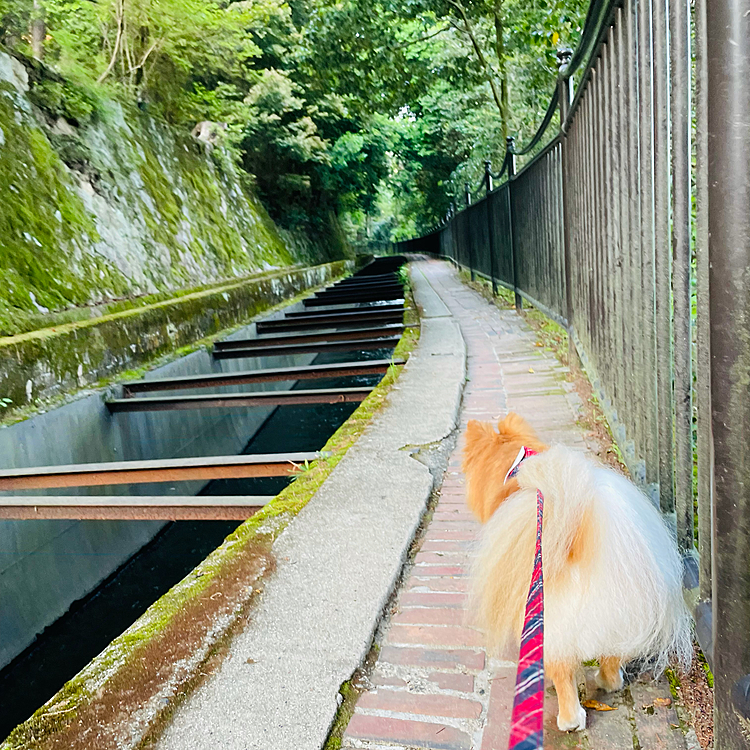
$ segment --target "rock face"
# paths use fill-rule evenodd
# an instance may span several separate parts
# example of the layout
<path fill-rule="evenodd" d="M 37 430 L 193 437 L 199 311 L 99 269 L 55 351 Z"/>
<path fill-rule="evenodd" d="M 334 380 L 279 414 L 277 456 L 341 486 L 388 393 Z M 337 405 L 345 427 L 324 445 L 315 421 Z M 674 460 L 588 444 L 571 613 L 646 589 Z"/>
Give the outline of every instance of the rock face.
<path fill-rule="evenodd" d="M 23 63 L 0 50 L 0 325 L 0 337 L 50 324 L 49 313 L 106 303 L 114 299 L 190 287 L 294 263 L 330 260 L 294 248 L 284 241 L 254 194 L 248 176 L 239 172 L 221 148 L 212 148 L 187 133 L 177 133 L 140 110 L 98 98 L 101 94 L 65 82 L 37 65 Z"/>

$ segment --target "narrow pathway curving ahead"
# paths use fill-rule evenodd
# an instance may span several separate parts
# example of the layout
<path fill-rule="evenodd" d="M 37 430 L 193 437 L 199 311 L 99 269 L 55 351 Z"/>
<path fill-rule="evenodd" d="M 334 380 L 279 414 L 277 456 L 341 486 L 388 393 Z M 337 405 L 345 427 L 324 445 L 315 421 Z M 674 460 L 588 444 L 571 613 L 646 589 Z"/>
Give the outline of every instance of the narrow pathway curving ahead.
<path fill-rule="evenodd" d="M 397 599 L 397 607 L 380 644 L 379 657 L 371 678 L 373 689 L 361 695 L 344 737 L 343 747 L 373 750 L 425 748 L 433 750 L 506 750 L 516 664 L 490 659 L 482 646 L 481 634 L 465 625 L 465 606 L 471 550 L 480 528 L 465 505 L 460 439 L 443 478 L 439 500 L 411 569 Z M 509 411 L 517 412 L 529 420 L 546 442 L 559 442 L 587 451 L 584 432 L 578 425 L 580 399 L 565 378 L 565 370 L 551 354 L 540 349 L 528 324 L 512 310 L 499 310 L 460 282 L 454 269 L 442 261 L 425 261 L 412 265 L 412 274 L 422 274 L 460 327 L 467 349 L 467 381 L 460 413 L 461 432 L 470 418 L 495 422 Z M 589 728 L 581 734 L 562 735 L 555 727 L 556 701 L 552 687 L 548 688 L 545 704 L 545 748 L 684 750 L 686 746 L 666 681 L 634 684 L 622 692 L 605 697 L 595 693 L 592 668 L 586 668 L 586 697 L 596 697 L 617 708 L 606 712 L 587 711 Z"/>

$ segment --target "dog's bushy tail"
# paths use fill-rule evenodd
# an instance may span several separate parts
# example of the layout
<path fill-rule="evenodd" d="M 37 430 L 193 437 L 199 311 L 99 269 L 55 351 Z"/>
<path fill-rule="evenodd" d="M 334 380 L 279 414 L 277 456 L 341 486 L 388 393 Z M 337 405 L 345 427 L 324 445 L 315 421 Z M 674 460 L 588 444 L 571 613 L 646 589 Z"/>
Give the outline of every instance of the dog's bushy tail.
<path fill-rule="evenodd" d="M 570 563 L 589 564 L 598 552 L 600 542 L 596 527 L 596 490 L 593 475 L 594 466 L 579 453 L 562 446 L 554 446 L 543 456 L 527 459 L 518 475 L 519 484 L 522 490 L 536 494 L 537 489 L 542 492 L 544 499 L 544 567 L 546 580 L 553 580 L 569 568 Z"/>

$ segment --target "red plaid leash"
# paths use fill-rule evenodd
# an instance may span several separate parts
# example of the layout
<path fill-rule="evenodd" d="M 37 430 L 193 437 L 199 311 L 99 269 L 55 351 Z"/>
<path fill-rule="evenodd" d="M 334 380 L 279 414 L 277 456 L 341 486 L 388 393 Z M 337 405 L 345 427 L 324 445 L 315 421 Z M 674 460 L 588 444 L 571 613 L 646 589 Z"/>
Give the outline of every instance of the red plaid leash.
<path fill-rule="evenodd" d="M 542 557 L 542 529 L 544 498 L 541 491 L 537 489 L 537 530 L 535 556 L 522 633 L 509 740 L 509 750 L 543 750 L 544 672 L 543 655 L 544 607 Z M 505 479 L 515 476 L 522 461 L 536 452 L 524 447 Z"/>

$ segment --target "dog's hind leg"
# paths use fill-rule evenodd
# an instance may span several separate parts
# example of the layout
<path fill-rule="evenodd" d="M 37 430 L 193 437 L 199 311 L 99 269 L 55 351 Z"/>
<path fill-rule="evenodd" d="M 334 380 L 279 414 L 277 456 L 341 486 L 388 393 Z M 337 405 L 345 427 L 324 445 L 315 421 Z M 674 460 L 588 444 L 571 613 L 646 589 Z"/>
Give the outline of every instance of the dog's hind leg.
<path fill-rule="evenodd" d="M 609 692 L 616 691 L 622 689 L 624 682 L 622 668 L 622 659 L 619 657 L 600 657 L 600 667 L 596 676 L 596 683 L 599 688 Z"/>
<path fill-rule="evenodd" d="M 558 700 L 558 707 L 557 726 L 562 731 L 576 731 L 586 729 L 586 713 L 579 701 L 576 679 L 577 665 L 563 662 L 551 662 L 546 665 L 546 672 L 554 684 Z"/>

